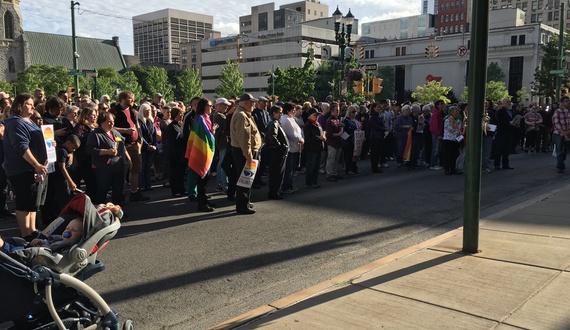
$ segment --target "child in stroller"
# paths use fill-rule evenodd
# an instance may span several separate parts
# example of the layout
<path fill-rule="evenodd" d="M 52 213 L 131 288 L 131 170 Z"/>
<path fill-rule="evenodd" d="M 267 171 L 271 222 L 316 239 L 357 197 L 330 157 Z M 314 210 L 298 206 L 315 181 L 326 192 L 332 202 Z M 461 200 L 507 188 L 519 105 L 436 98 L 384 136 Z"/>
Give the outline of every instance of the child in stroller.
<path fill-rule="evenodd" d="M 104 264 L 97 259 L 97 255 L 108 243 L 120 227 L 120 208 L 112 205 L 101 205 L 97 209 L 86 195 L 82 194 L 74 197 L 62 211 L 62 215 L 51 224 L 42 234 L 49 237 L 61 223 L 71 222 L 81 219 L 80 240 L 67 240 L 66 247 L 54 251 L 44 246 L 30 246 L 23 249 L 14 250 L 8 254 L 0 251 L 0 291 L 6 299 L 0 299 L 0 323 L 10 321 L 14 323 L 14 329 L 98 329 L 102 328 L 119 329 L 118 313 L 112 310 L 99 295 L 82 281 L 105 269 Z M 132 321 L 126 321 L 123 329 L 133 329 Z M 77 223 L 70 225 L 77 228 Z"/>
<path fill-rule="evenodd" d="M 17 250 L 21 250 L 27 247 L 48 247 L 52 252 L 56 252 L 66 247 L 69 247 L 79 242 L 82 236 L 83 224 L 83 219 L 78 217 L 70 221 L 62 235 L 51 235 L 45 239 L 39 238 L 35 238 L 29 243 L 23 239 L 18 237 L 11 238 L 4 241 L 0 236 L 0 249 L 6 253 L 9 253 Z"/>

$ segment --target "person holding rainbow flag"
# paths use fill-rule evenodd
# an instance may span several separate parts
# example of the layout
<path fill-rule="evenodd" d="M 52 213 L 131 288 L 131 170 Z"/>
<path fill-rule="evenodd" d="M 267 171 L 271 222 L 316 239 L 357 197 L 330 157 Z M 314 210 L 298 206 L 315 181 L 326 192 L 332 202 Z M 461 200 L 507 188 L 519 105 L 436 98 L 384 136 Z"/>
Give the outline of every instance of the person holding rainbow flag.
<path fill-rule="evenodd" d="M 208 202 L 206 192 L 206 186 L 208 181 L 210 168 L 213 160 L 215 148 L 215 140 L 214 135 L 216 127 L 213 126 L 209 116 L 212 110 L 212 103 L 208 100 L 203 98 L 198 101 L 196 115 L 187 144 L 185 157 L 188 161 L 188 166 L 190 170 L 189 175 L 195 176 L 197 183 L 197 193 L 198 205 L 197 210 L 200 212 L 213 212 L 214 208 L 212 203 Z"/>

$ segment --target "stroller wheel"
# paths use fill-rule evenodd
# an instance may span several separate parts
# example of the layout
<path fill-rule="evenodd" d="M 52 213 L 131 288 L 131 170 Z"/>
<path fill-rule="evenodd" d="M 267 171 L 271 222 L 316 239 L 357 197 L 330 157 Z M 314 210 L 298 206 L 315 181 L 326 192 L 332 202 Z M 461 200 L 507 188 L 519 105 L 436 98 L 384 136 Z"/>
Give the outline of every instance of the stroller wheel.
<path fill-rule="evenodd" d="M 134 324 L 132 320 L 126 320 L 123 326 L 122 330 L 134 330 Z"/>

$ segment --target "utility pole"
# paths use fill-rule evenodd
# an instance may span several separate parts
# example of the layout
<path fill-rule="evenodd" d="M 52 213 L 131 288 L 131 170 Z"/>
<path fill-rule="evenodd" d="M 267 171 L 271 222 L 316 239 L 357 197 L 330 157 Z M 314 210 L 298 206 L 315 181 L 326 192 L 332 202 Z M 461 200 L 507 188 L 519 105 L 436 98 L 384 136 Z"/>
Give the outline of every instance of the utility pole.
<path fill-rule="evenodd" d="M 481 180 L 482 136 L 481 123 L 484 105 L 486 77 L 488 54 L 489 1 L 473 1 L 471 44 L 468 79 L 469 100 L 468 98 L 469 116 L 467 129 L 466 146 L 467 153 L 466 158 L 467 162 L 465 167 L 464 212 L 463 251 L 467 253 L 478 253 L 481 188 Z"/>
<path fill-rule="evenodd" d="M 73 67 L 74 87 L 77 95 L 79 95 L 79 88 L 78 67 L 78 61 L 79 55 L 77 51 L 76 37 L 75 28 L 75 16 L 74 9 L 76 5 L 79 6 L 79 2 L 76 2 L 72 0 L 71 3 L 71 13 L 72 33 L 72 37 L 73 59 Z"/>
<path fill-rule="evenodd" d="M 564 28 L 565 26 L 564 21 L 565 5 L 565 1 L 561 1 L 560 6 L 560 24 L 558 49 L 559 51 L 557 61 L 557 71 L 559 72 L 563 70 L 562 65 L 564 57 Z M 556 88 L 557 102 L 561 97 L 561 88 L 562 74 L 558 73 L 556 76 Z"/>

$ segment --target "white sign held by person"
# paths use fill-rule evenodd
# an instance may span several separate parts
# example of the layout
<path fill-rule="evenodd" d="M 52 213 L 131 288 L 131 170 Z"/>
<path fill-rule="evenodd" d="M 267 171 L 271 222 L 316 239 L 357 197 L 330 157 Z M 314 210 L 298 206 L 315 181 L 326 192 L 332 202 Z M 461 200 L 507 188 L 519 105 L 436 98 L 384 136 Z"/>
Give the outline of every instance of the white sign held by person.
<path fill-rule="evenodd" d="M 355 130 L 354 133 L 354 146 L 353 159 L 355 160 L 359 158 L 361 154 L 362 150 L 362 146 L 365 139 L 365 132 L 362 130 Z"/>
<path fill-rule="evenodd" d="M 251 188 L 257 171 L 258 164 L 259 160 L 253 160 L 251 161 L 246 163 L 241 173 L 239 179 L 238 177 L 237 186 L 238 186 L 246 188 Z"/>

